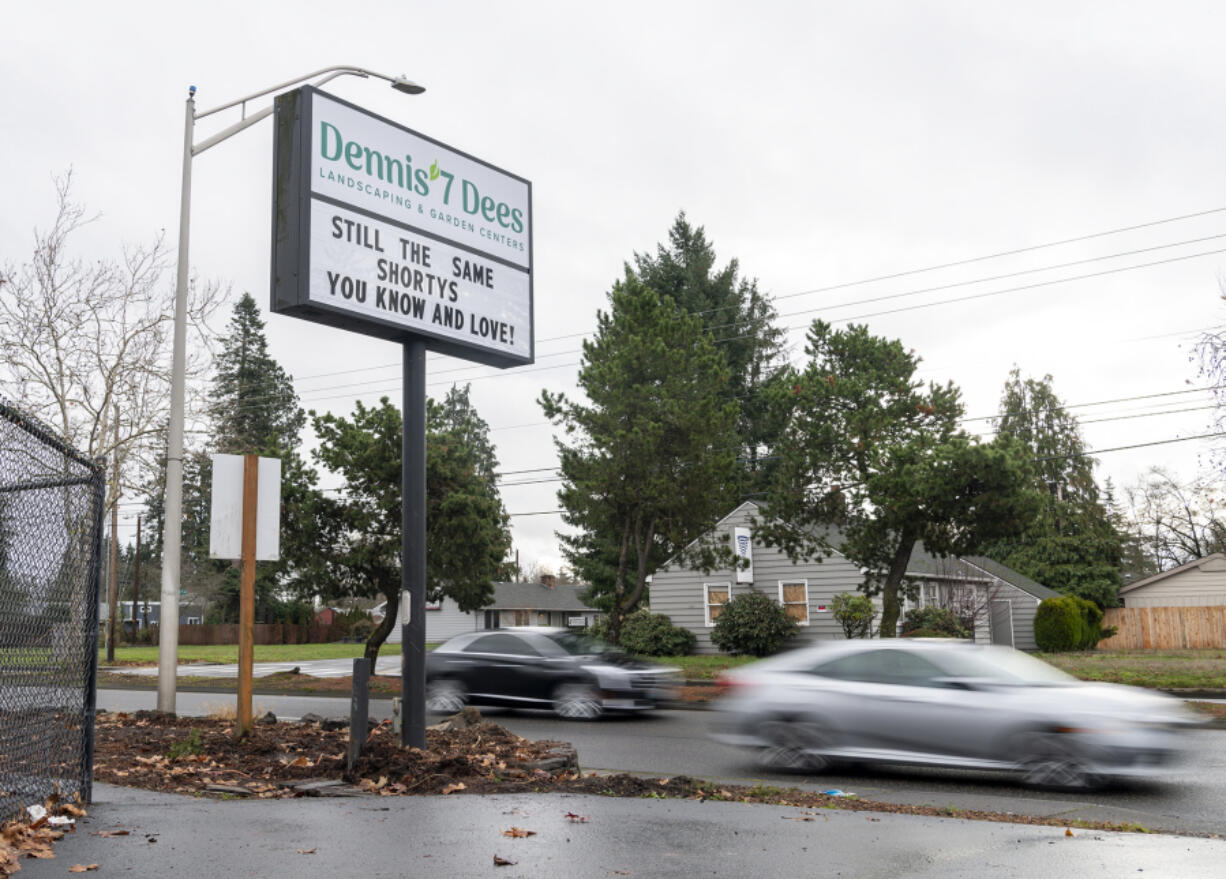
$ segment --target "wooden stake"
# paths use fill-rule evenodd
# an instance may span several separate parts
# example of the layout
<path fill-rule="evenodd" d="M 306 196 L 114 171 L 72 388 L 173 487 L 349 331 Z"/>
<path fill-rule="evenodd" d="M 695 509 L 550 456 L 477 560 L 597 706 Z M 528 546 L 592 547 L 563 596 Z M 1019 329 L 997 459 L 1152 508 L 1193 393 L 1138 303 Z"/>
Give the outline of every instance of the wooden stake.
<path fill-rule="evenodd" d="M 254 594 L 256 563 L 255 559 L 257 530 L 258 455 L 249 454 L 244 456 L 244 463 L 241 578 L 239 636 L 239 653 L 236 736 L 241 737 L 249 733 L 252 726 L 252 688 L 254 645 Z"/>

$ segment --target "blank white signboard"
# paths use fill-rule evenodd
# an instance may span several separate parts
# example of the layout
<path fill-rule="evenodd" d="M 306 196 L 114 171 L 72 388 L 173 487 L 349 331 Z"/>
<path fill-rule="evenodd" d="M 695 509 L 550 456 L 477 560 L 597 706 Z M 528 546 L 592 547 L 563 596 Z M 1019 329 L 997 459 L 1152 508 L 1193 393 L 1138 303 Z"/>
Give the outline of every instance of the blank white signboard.
<path fill-rule="evenodd" d="M 214 454 L 212 458 L 212 504 L 210 514 L 209 554 L 211 558 L 226 559 L 240 559 L 242 555 L 242 539 L 244 455 Z M 258 461 L 257 511 L 256 522 L 256 561 L 279 561 L 279 536 L 281 481 L 281 459 L 261 457 Z"/>

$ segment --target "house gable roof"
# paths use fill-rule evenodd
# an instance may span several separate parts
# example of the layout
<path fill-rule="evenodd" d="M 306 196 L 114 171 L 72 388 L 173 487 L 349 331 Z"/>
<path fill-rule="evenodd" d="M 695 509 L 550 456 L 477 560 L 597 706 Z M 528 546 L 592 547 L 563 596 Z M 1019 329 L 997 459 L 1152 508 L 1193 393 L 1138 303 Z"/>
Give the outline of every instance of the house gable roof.
<path fill-rule="evenodd" d="M 905 577 L 920 579 L 955 579 L 959 581 L 989 584 L 995 580 L 1001 580 L 1039 599 L 1058 597 L 1059 593 L 994 560 L 984 556 L 949 557 L 943 558 L 932 555 L 921 544 L 917 543 L 908 562 Z M 709 534 L 724 526 L 728 521 L 747 508 L 756 512 L 762 507 L 754 501 L 744 501 L 722 518 L 705 533 Z M 826 533 L 835 554 L 841 557 L 847 558 L 840 550 L 837 531 L 831 527 Z M 672 559 L 660 568 L 666 568 Z"/>
<path fill-rule="evenodd" d="M 537 582 L 495 582 L 494 587 L 494 598 L 485 608 L 493 610 L 529 610 L 570 612 L 575 611 L 596 611 L 580 597 L 589 587 L 585 584 L 557 584 L 551 588 Z"/>
<path fill-rule="evenodd" d="M 1145 587 L 1157 582 L 1192 569 L 1200 569 L 1210 573 L 1215 573 L 1219 570 L 1226 571 L 1226 553 L 1216 552 L 1204 557 L 1191 561 L 1172 569 L 1133 582 L 1120 588 L 1121 594 Z"/>
<path fill-rule="evenodd" d="M 1060 593 L 1035 581 L 1015 570 L 986 556 L 966 556 L 965 561 L 969 564 L 1041 600 L 1048 598 L 1060 597 Z"/>

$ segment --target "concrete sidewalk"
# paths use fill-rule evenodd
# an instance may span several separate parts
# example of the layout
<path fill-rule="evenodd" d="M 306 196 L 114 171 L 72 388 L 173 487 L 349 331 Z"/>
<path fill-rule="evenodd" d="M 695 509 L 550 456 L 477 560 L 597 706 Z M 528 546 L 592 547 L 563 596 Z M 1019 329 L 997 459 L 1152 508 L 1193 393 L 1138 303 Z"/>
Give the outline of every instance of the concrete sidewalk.
<path fill-rule="evenodd" d="M 1044 879 L 1055 877 L 1220 877 L 1226 858 L 1226 841 L 1197 838 L 1074 830 L 1070 838 L 1062 828 L 730 803 L 533 794 L 525 795 L 218 801 L 99 785 L 87 819 L 55 846 L 55 861 L 22 860 L 22 879 L 66 875 L 73 864 L 99 864 L 96 875 L 213 879 L 218 876 L 306 877 L 312 876 L 413 877 L 635 877 L 760 876 L 921 877 L 978 879 L 986 875 Z M 534 833 L 530 838 L 508 838 L 502 834 L 515 826 Z M 123 828 L 131 835 L 102 838 L 93 833 Z M 583 824 L 567 820 L 568 811 L 588 818 Z M 513 863 L 495 867 L 495 855 Z"/>

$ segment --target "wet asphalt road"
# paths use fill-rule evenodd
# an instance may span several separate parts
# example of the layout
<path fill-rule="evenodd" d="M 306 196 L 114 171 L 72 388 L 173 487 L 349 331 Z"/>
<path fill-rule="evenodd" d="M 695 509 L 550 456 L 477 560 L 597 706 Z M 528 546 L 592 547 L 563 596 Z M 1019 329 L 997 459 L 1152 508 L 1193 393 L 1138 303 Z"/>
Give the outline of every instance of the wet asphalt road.
<path fill-rule="evenodd" d="M 866 799 L 1066 818 L 1140 824 L 1152 830 L 1226 835 L 1226 730 L 1205 730 L 1192 732 L 1193 759 L 1166 772 L 1160 779 L 1121 783 L 1097 792 L 1070 794 L 1031 790 L 1017 785 L 1009 776 L 995 773 L 891 767 L 836 771 L 816 776 L 790 775 L 760 770 L 744 753 L 707 738 L 709 715 L 705 711 L 669 710 L 641 716 L 613 717 L 593 723 L 562 721 L 545 712 L 503 712 L 488 710 L 483 713 L 518 734 L 529 738 L 567 740 L 575 745 L 584 771 L 620 771 L 663 776 L 688 775 L 726 782 L 845 790 Z M 349 709 L 348 699 L 256 695 L 256 710 L 271 710 L 284 719 L 312 712 L 326 716 L 345 716 Z M 156 707 L 156 693 L 148 690 L 100 690 L 98 707 L 121 711 Z M 208 714 L 224 704 L 233 706 L 233 695 L 179 692 L 176 707 L 179 714 Z M 371 716 L 379 720 L 390 715 L 390 702 L 378 700 L 371 702 Z"/>

